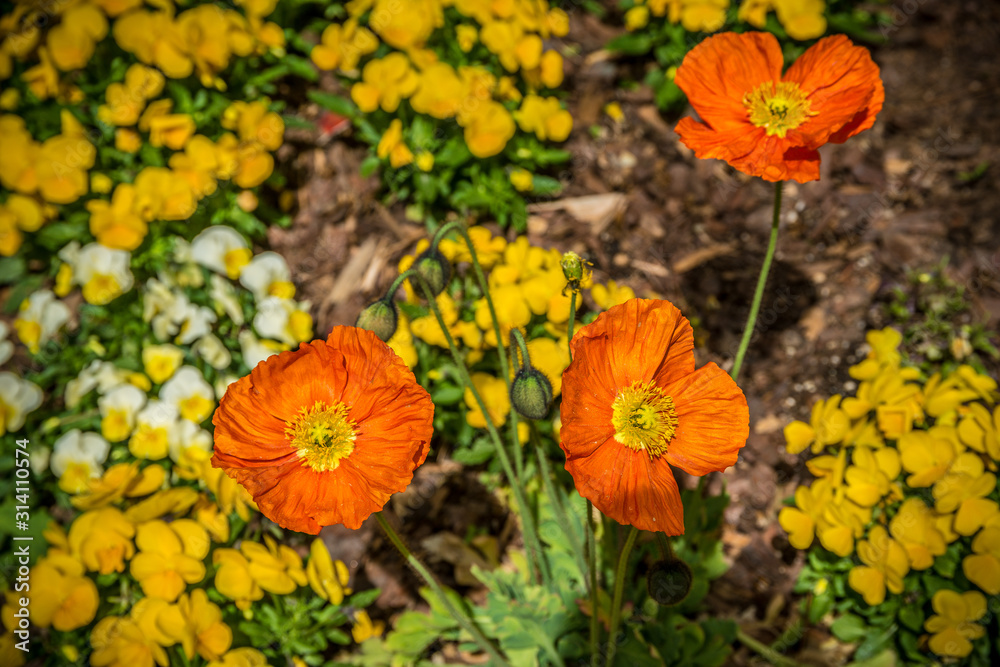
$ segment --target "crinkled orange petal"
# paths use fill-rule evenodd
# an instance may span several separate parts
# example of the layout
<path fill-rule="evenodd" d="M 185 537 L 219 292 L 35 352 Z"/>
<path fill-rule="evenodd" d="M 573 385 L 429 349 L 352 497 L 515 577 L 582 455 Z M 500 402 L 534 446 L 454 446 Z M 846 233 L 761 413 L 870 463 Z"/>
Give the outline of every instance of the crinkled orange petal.
<path fill-rule="evenodd" d="M 615 306 L 603 313 L 592 323 L 580 329 L 573 342 L 573 357 L 577 356 L 577 347 L 584 339 L 604 339 L 605 353 L 616 388 L 625 388 L 636 382 L 648 382 L 655 375 L 661 378 L 661 382 L 672 381 L 693 372 L 695 365 L 693 331 L 688 321 L 674 305 L 662 300 L 631 299 L 625 303 Z"/>
<path fill-rule="evenodd" d="M 799 57 L 790 67 L 783 80 L 798 83 L 810 101 L 810 109 L 816 115 L 788 134 L 790 138 L 795 133 L 808 139 L 802 145 L 817 147 L 827 142 L 842 143 L 852 136 L 871 127 L 884 102 L 884 89 L 877 66 L 873 61 L 868 50 L 855 46 L 845 35 L 835 35 L 820 40 Z"/>
<path fill-rule="evenodd" d="M 311 406 L 319 401 L 332 405 L 339 403 L 347 379 L 344 353 L 318 340 L 300 344 L 300 350 L 306 350 L 307 354 L 293 355 L 273 355 L 262 362 L 251 372 L 251 379 L 256 390 L 255 396 L 269 414 L 279 420 L 288 421 L 296 417 L 303 406 Z"/>
<path fill-rule="evenodd" d="M 783 64 L 781 49 L 775 37 L 770 33 L 754 32 L 739 34 L 729 32 L 715 35 L 704 40 L 689 52 L 678 69 L 674 81 L 687 95 L 689 102 L 705 124 L 715 131 L 724 133 L 728 131 L 744 132 L 756 129 L 750 122 L 743 100 L 744 95 L 766 82 L 780 80 Z"/>
<path fill-rule="evenodd" d="M 669 385 L 660 385 L 673 400 L 677 415 L 677 429 L 667 448 L 666 459 L 673 465 L 693 475 L 701 476 L 713 472 L 721 472 L 736 463 L 739 450 L 744 446 L 749 434 L 749 413 L 746 398 L 735 382 L 714 363 L 710 363 Z"/>

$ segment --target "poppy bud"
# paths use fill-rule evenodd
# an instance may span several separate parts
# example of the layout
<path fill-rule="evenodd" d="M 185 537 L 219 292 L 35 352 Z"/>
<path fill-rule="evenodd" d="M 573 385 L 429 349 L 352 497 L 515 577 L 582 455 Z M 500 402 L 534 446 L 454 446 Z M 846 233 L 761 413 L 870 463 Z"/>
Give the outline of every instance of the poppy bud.
<path fill-rule="evenodd" d="M 396 332 L 398 321 L 397 309 L 393 301 L 386 299 L 379 299 L 364 309 L 359 316 L 356 322 L 356 327 L 373 332 L 384 342 L 388 342 Z"/>
<path fill-rule="evenodd" d="M 684 601 L 690 591 L 692 583 L 692 573 L 690 567 L 681 559 L 671 558 L 673 559 L 656 562 L 652 567 L 647 577 L 649 595 L 660 605 L 671 606 L 679 604 Z"/>
<path fill-rule="evenodd" d="M 570 251 L 563 254 L 560 264 L 567 282 L 578 282 L 583 279 L 584 271 L 584 266 L 582 258 L 574 252 Z"/>
<path fill-rule="evenodd" d="M 451 278 L 452 267 L 442 253 L 435 248 L 429 248 L 419 255 L 415 260 L 411 268 L 426 280 L 435 297 L 444 290 Z"/>
<path fill-rule="evenodd" d="M 522 367 L 515 377 L 511 385 L 511 403 L 522 417 L 536 420 L 545 418 L 548 413 L 553 397 L 551 383 L 545 375 L 536 369 Z"/>

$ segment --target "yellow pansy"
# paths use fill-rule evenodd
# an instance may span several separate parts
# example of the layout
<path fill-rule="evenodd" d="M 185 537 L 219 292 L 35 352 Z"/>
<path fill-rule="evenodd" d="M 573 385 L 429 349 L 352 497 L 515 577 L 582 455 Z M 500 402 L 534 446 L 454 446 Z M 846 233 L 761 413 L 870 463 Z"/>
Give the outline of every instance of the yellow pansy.
<path fill-rule="evenodd" d="M 926 431 L 912 431 L 901 436 L 897 444 L 903 468 L 911 474 L 907 478 L 907 485 L 918 488 L 931 486 L 947 473 L 957 454 L 951 442 L 942 438 L 936 438 Z"/>
<path fill-rule="evenodd" d="M 403 53 L 393 52 L 383 58 L 369 62 L 362 70 L 362 80 L 352 86 L 351 97 L 362 112 L 370 113 L 379 108 L 390 113 L 395 112 L 401 100 L 407 98 L 413 94 L 417 87 L 419 80 L 417 73 L 413 70 L 407 57 Z"/>
<path fill-rule="evenodd" d="M 352 591 L 347 585 L 349 580 L 349 573 L 346 565 L 341 560 L 333 560 L 322 539 L 316 538 L 310 548 L 310 556 L 306 569 L 306 573 L 309 584 L 316 594 L 335 605 L 341 605 L 346 595 L 350 595 Z"/>
<path fill-rule="evenodd" d="M 144 594 L 174 602 L 187 585 L 200 582 L 205 577 L 205 568 L 202 562 L 209 550 L 210 541 L 204 528 L 190 519 L 179 519 L 168 524 L 157 519 L 138 526 L 135 542 L 139 550 L 130 563 L 130 573 L 140 583 Z"/>
<path fill-rule="evenodd" d="M 963 561 L 963 571 L 968 579 L 990 595 L 1000 594 L 1000 526 L 987 526 L 980 531 L 973 540 L 972 545 L 973 554 L 966 556 Z"/>
<path fill-rule="evenodd" d="M 250 608 L 253 601 L 263 598 L 263 591 L 260 586 L 250 574 L 250 563 L 238 550 L 223 548 L 213 551 L 213 561 L 218 567 L 215 575 L 214 586 L 221 594 L 233 600 L 239 609 L 246 610 Z"/>
<path fill-rule="evenodd" d="M 169 515 L 179 516 L 186 513 L 198 499 L 198 493 L 193 487 L 179 486 L 167 489 L 163 489 L 127 508 L 125 515 L 128 520 L 135 524 L 145 523 Z"/>
<path fill-rule="evenodd" d="M 218 659 L 209 662 L 207 667 L 268 667 L 267 659 L 265 655 L 256 649 L 248 647 L 240 647 L 227 652 Z M 299 659 L 293 657 L 293 662 Z M 303 661 L 302 666 L 306 664 Z"/>
<path fill-rule="evenodd" d="M 863 507 L 872 507 L 892 492 L 898 496 L 901 492 L 893 482 L 900 474 L 900 458 L 896 449 L 886 448 L 873 451 L 865 447 L 858 447 L 853 450 L 852 465 L 845 471 L 845 479 L 847 483 L 846 496 Z"/>
<path fill-rule="evenodd" d="M 156 384 L 162 384 L 171 378 L 183 363 L 184 353 L 182 349 L 176 346 L 168 344 L 152 345 L 143 346 L 142 355 L 143 366 L 147 376 Z"/>
<path fill-rule="evenodd" d="M 137 415 L 147 401 L 147 397 L 145 393 L 131 384 L 123 384 L 110 390 L 99 399 L 98 406 L 101 416 L 101 429 L 103 437 L 112 443 L 124 440 L 129 437 L 135 427 Z"/>
<path fill-rule="evenodd" d="M 811 446 L 813 454 L 819 454 L 824 448 L 842 443 L 850 428 L 850 419 L 840 405 L 841 395 L 834 395 L 828 399 L 817 401 L 813 406 L 809 425 L 800 421 L 793 421 L 783 429 L 789 453 L 798 454 Z"/>
<path fill-rule="evenodd" d="M 986 615 L 987 607 L 985 596 L 975 590 L 961 593 L 946 589 L 936 591 L 932 599 L 932 607 L 936 613 L 925 621 L 924 629 L 932 634 L 928 642 L 928 647 L 937 655 L 947 657 L 967 657 L 973 648 L 971 641 L 982 637 L 985 633 L 985 628 L 975 622 Z"/>
<path fill-rule="evenodd" d="M 379 637 L 385 632 L 385 623 L 382 621 L 373 622 L 366 611 L 361 610 L 354 613 L 354 621 L 352 627 L 352 636 L 355 642 L 359 644 L 372 637 Z"/>
<path fill-rule="evenodd" d="M 855 566 L 849 573 L 848 582 L 851 588 L 862 595 L 866 603 L 873 606 L 881 604 L 885 598 L 886 590 L 898 594 L 903 592 L 903 577 L 909 572 L 909 563 L 907 553 L 901 545 L 890 537 L 883 526 L 877 525 L 870 532 L 867 540 L 859 542 L 857 546 L 857 554 L 864 565 Z"/>
<path fill-rule="evenodd" d="M 394 168 L 399 168 L 410 164 L 413 160 L 413 154 L 403 141 L 402 134 L 402 122 L 398 119 L 394 119 L 378 143 L 375 154 L 381 159 L 389 159 L 390 165 Z"/>
<path fill-rule="evenodd" d="M 319 69 L 328 70 L 338 69 L 347 72 L 355 69 L 361 57 L 373 52 L 378 46 L 378 39 L 367 28 L 358 26 L 357 20 L 351 19 L 341 24 L 333 23 L 326 28 L 322 34 L 320 44 L 313 48 L 310 57 Z"/>
<path fill-rule="evenodd" d="M 911 569 L 922 570 L 932 567 L 935 557 L 945 553 L 946 543 L 944 536 L 935 526 L 935 516 L 920 498 L 907 498 L 889 524 L 890 533 L 904 548 L 909 558 Z"/>
<path fill-rule="evenodd" d="M 872 509 L 861 506 L 848 499 L 842 499 L 834 503 L 828 503 L 824 506 L 822 516 L 816 531 L 821 544 L 825 548 L 838 556 L 845 557 L 851 554 L 855 547 L 855 541 L 863 535 L 865 526 L 871 523 Z"/>
<path fill-rule="evenodd" d="M 245 522 L 250 520 L 250 510 L 256 511 L 257 507 L 249 493 L 244 487 L 224 473 L 221 469 L 212 467 L 210 460 L 206 460 L 203 465 L 201 475 L 202 480 L 215 497 L 215 501 L 223 512 L 228 515 L 234 512 Z"/>
<path fill-rule="evenodd" d="M 506 382 L 487 373 L 472 373 L 473 384 L 486 406 L 491 421 L 494 426 L 500 426 L 505 422 L 510 410 L 510 402 Z M 471 390 L 467 388 L 464 395 L 466 405 L 469 409 L 465 418 L 470 425 L 475 428 L 486 428 L 486 418 L 479 406 Z"/>
<path fill-rule="evenodd" d="M 269 536 L 264 535 L 265 545 L 244 540 L 240 548 L 242 553 L 249 562 L 248 570 L 251 576 L 263 590 L 284 596 L 294 591 L 297 586 L 305 586 L 308 582 L 299 554 L 286 545 L 279 545 Z"/>
<path fill-rule="evenodd" d="M 992 416 L 986 407 L 979 403 L 973 403 L 968 406 L 968 411 L 959 423 L 957 431 L 962 443 L 971 449 L 987 455 L 995 462 L 1000 462 L 1000 406 L 994 409 Z"/>
<path fill-rule="evenodd" d="M 464 128 L 464 139 L 469 150 L 475 157 L 484 158 L 499 154 L 514 135 L 516 130 L 514 120 L 504 106 L 492 100 L 487 100 L 476 106 L 474 111 L 462 117 L 462 124 Z"/>
<path fill-rule="evenodd" d="M 617 305 L 624 303 L 629 300 L 635 298 L 635 294 L 631 287 L 624 285 L 619 285 L 613 280 L 609 280 L 606 286 L 601 284 L 595 284 L 591 289 L 591 296 L 597 305 L 601 308 L 605 310 Z"/>
<path fill-rule="evenodd" d="M 101 574 L 124 571 L 125 564 L 133 555 L 135 551 L 132 541 L 135 531 L 134 527 L 120 510 L 110 507 L 83 513 L 71 525 L 68 536 L 68 545 L 73 555 L 79 559 L 89 571 L 96 571 Z"/>
<path fill-rule="evenodd" d="M 488 270 L 501 260 L 507 244 L 503 236 L 494 236 L 488 228 L 480 226 L 469 227 L 467 231 L 476 252 L 478 261 L 484 270 Z M 445 238 L 439 243 L 439 249 L 451 263 L 471 262 L 471 254 L 463 237 L 456 240 Z"/>
<path fill-rule="evenodd" d="M 223 621 L 221 609 L 209 600 L 205 591 L 199 588 L 192 591 L 190 595 L 182 594 L 176 603 L 161 611 L 157 619 L 157 624 L 164 634 L 174 642 L 180 643 L 188 660 L 193 659 L 196 654 L 206 660 L 217 660 L 229 649 L 232 642 L 232 631 Z"/>
<path fill-rule="evenodd" d="M 87 625 L 94 619 L 99 601 L 98 591 L 94 582 L 84 574 L 84 564 L 69 555 L 54 554 L 42 559 L 31 569 L 30 578 L 31 586 L 29 600 L 29 608 L 32 624 L 44 628 L 50 627 L 61 632 L 67 632 Z"/>
<path fill-rule="evenodd" d="M 509 178 L 511 183 L 518 192 L 527 192 L 532 190 L 534 186 L 534 178 L 530 171 L 518 168 L 512 170 L 509 175 Z"/>
<path fill-rule="evenodd" d="M 131 463 L 119 463 L 107 469 L 102 476 L 96 479 L 90 479 L 85 490 L 71 499 L 71 503 L 77 508 L 83 511 L 104 507 L 119 501 L 124 497 L 138 497 L 149 494 L 161 487 L 165 479 L 164 469 L 158 466 L 148 466 L 140 472 L 138 462 Z"/>
<path fill-rule="evenodd" d="M 821 479 L 813 482 L 811 486 L 800 485 L 796 488 L 794 496 L 795 507 L 784 507 L 780 510 L 778 518 L 779 523 L 788 534 L 790 544 L 797 549 L 803 550 L 808 548 L 813 542 L 816 528 L 823 514 L 824 506 L 833 499 L 829 480 Z"/>

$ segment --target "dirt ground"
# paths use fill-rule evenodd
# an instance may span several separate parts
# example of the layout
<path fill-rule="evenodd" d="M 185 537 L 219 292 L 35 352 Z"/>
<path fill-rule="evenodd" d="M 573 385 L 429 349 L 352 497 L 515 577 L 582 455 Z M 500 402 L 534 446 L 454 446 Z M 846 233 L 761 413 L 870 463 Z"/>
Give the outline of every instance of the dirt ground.
<path fill-rule="evenodd" d="M 916 0 L 900 4 L 886 44 L 872 48 L 886 88 L 886 103 L 874 128 L 845 143 L 822 148 L 822 180 L 785 186 L 779 246 L 759 325 L 741 380 L 751 411 L 751 436 L 738 464 L 723 477 L 732 498 L 724 540 L 734 568 L 714 585 L 707 604 L 714 613 L 735 618 L 766 644 L 774 640 L 798 612 L 791 589 L 802 562 L 776 522 L 778 508 L 807 472 L 798 457 L 784 453 L 781 429 L 791 419 L 806 418 L 814 400 L 854 389 L 846 369 L 861 358 L 865 330 L 883 325 L 886 294 L 911 271 L 929 269 L 948 256 L 948 275 L 966 287 L 974 315 L 996 330 L 1000 316 L 1000 195 L 995 185 L 1000 159 L 1000 4 L 992 0 Z M 641 77 L 642 64 L 599 51 L 618 30 L 576 10 L 566 42 L 579 50 L 568 62 L 567 89 L 576 127 L 567 145 L 574 158 L 561 177 L 565 198 L 600 195 L 582 213 L 565 206 L 537 206 L 528 225 L 532 243 L 582 253 L 594 262 L 597 280 L 625 281 L 641 296 L 654 294 L 672 300 L 699 323 L 699 362 L 730 363 L 746 316 L 770 227 L 772 187 L 715 161 L 697 161 L 672 132 L 677 118 L 660 115 L 647 88 L 623 92 L 617 83 Z M 296 221 L 289 230 L 272 229 L 269 242 L 288 259 L 303 298 L 311 298 L 319 332 L 354 320 L 361 307 L 378 297 L 394 277 L 396 262 L 426 231 L 405 219 L 401 206 L 386 208 L 377 200 L 377 182 L 357 175 L 365 151 L 346 134 L 297 132 L 282 150 L 283 168 L 300 183 Z M 459 465 L 444 461 L 425 465 L 415 483 L 425 487 L 418 499 L 435 526 L 409 536 L 416 544 L 436 533 L 463 536 L 468 525 L 484 525 L 507 540 L 512 529 L 498 504 Z M 413 592 L 372 527 L 350 536 L 330 533 L 327 541 L 363 578 L 384 589 L 379 604 L 388 610 L 413 603 Z M 833 664 L 843 657 L 824 650 L 825 632 L 811 629 L 790 653 L 797 661 Z M 617 100 L 625 111 L 625 121 L 617 125 L 601 112 L 606 103 Z M 732 664 L 753 664 L 753 657 L 740 648 Z M 396 514 L 405 515 L 414 506 L 395 503 Z M 981 178 L 963 176 L 988 163 Z M 438 563 L 439 574 L 453 574 L 447 564 Z M 303 106 L 302 115 L 315 118 L 317 111 Z M 456 496 L 464 511 L 455 515 Z"/>

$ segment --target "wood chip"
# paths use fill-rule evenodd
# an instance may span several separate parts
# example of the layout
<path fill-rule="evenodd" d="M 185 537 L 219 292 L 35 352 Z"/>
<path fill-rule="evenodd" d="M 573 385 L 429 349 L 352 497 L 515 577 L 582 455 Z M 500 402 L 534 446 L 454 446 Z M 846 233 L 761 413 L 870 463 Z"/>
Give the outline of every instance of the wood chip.
<path fill-rule="evenodd" d="M 559 211 L 564 211 L 579 221 L 591 224 L 591 234 L 598 235 L 614 220 L 621 217 L 629 204 L 624 193 L 614 192 L 600 194 L 568 198 L 547 202 L 541 202 L 530 205 L 527 210 L 532 213 L 539 213 Z"/>
<path fill-rule="evenodd" d="M 374 256 L 378 245 L 375 236 L 370 236 L 357 249 L 350 258 L 335 282 L 327 300 L 328 302 L 339 303 L 347 299 L 349 295 L 355 292 Z"/>
<path fill-rule="evenodd" d="M 685 256 L 674 262 L 673 267 L 674 272 L 678 274 L 682 274 L 700 265 L 717 257 L 730 254 L 736 249 L 736 244 L 732 243 L 716 244 L 695 251 Z"/>

